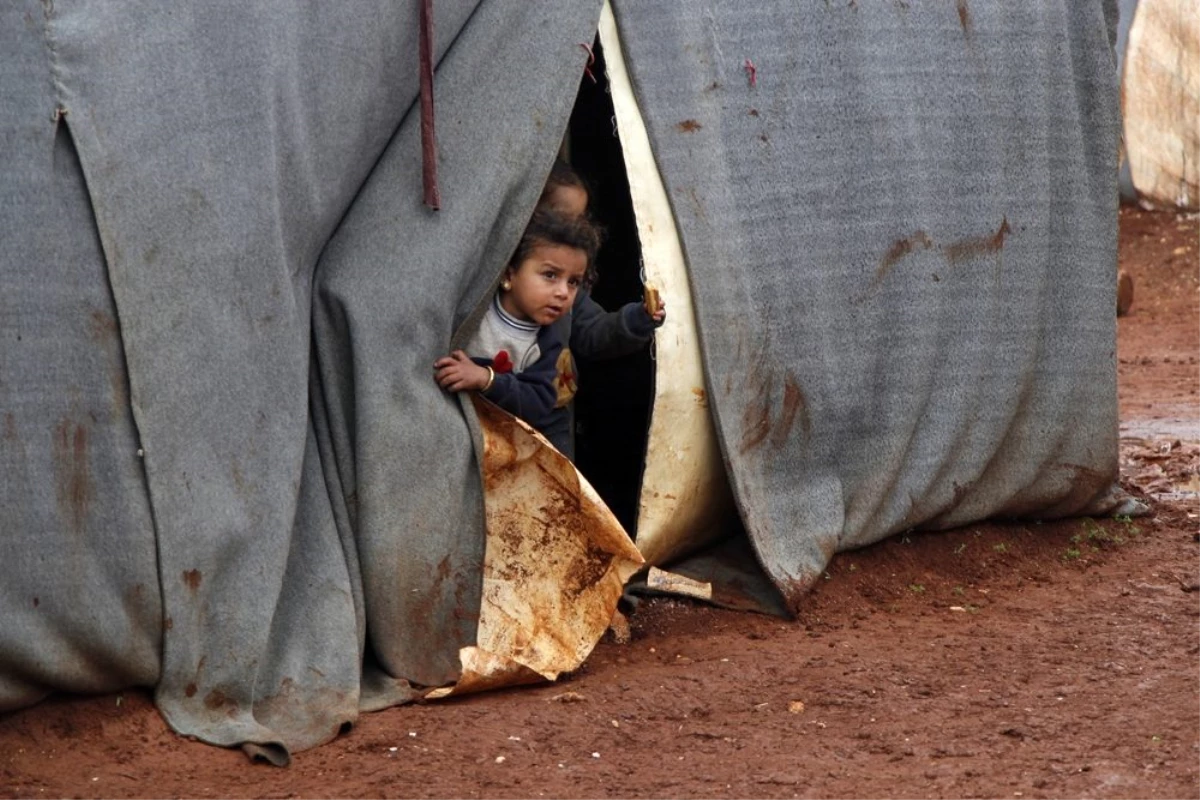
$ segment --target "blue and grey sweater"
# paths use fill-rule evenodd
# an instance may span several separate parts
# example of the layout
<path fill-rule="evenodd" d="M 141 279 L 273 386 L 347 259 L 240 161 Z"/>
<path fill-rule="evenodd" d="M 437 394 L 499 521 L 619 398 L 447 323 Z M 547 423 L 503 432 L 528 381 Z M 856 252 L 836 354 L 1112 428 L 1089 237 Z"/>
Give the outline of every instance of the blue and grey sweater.
<path fill-rule="evenodd" d="M 558 448 L 569 447 L 569 439 L 556 441 L 548 431 L 557 398 L 556 383 L 557 362 L 563 349 L 563 341 L 556 326 L 543 326 L 518 320 L 504 311 L 496 298 L 481 321 L 479 329 L 465 345 L 464 350 L 475 363 L 492 368 L 495 374 L 492 386 L 481 395 L 541 432 Z"/>

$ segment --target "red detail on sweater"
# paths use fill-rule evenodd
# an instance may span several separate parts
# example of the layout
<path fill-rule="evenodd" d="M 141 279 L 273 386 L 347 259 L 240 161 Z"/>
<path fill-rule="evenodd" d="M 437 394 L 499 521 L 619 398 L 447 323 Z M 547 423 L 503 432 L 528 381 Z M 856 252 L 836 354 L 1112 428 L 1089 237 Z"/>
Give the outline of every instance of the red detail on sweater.
<path fill-rule="evenodd" d="M 514 367 L 507 350 L 500 350 L 493 359 L 492 367 L 495 373 L 502 374 L 510 373 Z"/>

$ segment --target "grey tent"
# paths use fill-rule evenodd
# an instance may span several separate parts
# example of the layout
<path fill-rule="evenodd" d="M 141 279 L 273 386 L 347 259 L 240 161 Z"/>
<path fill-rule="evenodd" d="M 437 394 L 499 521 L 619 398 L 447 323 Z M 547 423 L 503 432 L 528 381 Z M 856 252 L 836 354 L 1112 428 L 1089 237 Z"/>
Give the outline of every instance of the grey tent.
<path fill-rule="evenodd" d="M 459 677 L 459 649 L 473 642 L 480 601 L 483 517 L 476 413 L 435 387 L 428 367 L 469 329 L 529 215 L 568 123 L 601 9 L 598 0 L 436 2 L 436 85 L 441 211 L 421 204 L 416 2 L 252 4 L 18 0 L 0 7 L 0 471 L 0 710 L 31 704 L 54 690 L 95 692 L 150 685 L 174 729 L 220 745 L 248 745 L 273 759 L 332 738 L 362 710 L 394 704 Z M 765 575 L 792 606 L 834 553 L 913 527 L 946 527 L 990 516 L 1050 517 L 1106 509 L 1117 470 L 1114 307 L 1117 111 L 1111 14 L 1094 2 L 812 4 L 614 0 L 622 54 L 687 265 L 712 424 L 740 522 Z"/>

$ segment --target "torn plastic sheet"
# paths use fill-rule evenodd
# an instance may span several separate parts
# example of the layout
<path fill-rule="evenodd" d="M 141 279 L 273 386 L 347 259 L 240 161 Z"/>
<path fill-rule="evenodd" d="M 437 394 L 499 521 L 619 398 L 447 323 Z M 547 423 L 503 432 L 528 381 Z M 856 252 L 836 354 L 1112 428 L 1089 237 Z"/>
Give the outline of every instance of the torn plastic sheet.
<path fill-rule="evenodd" d="M 626 582 L 645 562 L 616 518 L 574 466 L 526 424 L 484 400 L 473 397 L 484 441 L 482 460 L 485 494 L 486 532 L 482 601 L 476 646 L 461 649 L 462 676 L 456 684 L 426 693 L 432 699 L 555 678 L 580 666 L 608 627 Z"/>
<path fill-rule="evenodd" d="M 678 594 L 703 600 L 711 601 L 713 597 L 713 588 L 711 582 L 696 580 L 686 576 L 651 567 L 648 573 L 646 582 L 648 587 L 657 591 Z"/>

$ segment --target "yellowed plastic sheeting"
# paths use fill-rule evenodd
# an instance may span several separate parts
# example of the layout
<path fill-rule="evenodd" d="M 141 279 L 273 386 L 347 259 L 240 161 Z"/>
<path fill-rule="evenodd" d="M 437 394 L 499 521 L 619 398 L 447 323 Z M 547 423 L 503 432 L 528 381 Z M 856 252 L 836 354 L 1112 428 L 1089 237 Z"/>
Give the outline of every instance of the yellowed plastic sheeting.
<path fill-rule="evenodd" d="M 579 667 L 606 630 L 628 579 L 645 562 L 619 522 L 575 467 L 526 424 L 485 401 L 474 398 L 484 442 L 483 463 L 486 522 L 486 538 L 482 601 L 476 646 L 461 649 L 462 676 L 457 684 L 428 693 L 433 698 L 555 678 Z"/>
<path fill-rule="evenodd" d="M 1157 203 L 1192 210 L 1200 209 L 1200 42 L 1200 0 L 1140 0 L 1132 22 L 1125 52 L 1122 82 L 1122 105 L 1126 150 L 1133 185 L 1141 195 Z"/>
<path fill-rule="evenodd" d="M 637 545 L 649 564 L 664 564 L 701 546 L 728 531 L 737 518 L 709 408 L 694 311 L 686 265 L 670 205 L 624 63 L 612 6 L 606 1 L 601 14 L 599 30 L 629 184 L 647 282 L 656 285 L 667 306 L 667 318 L 655 337 L 655 390 L 637 522 Z"/>

